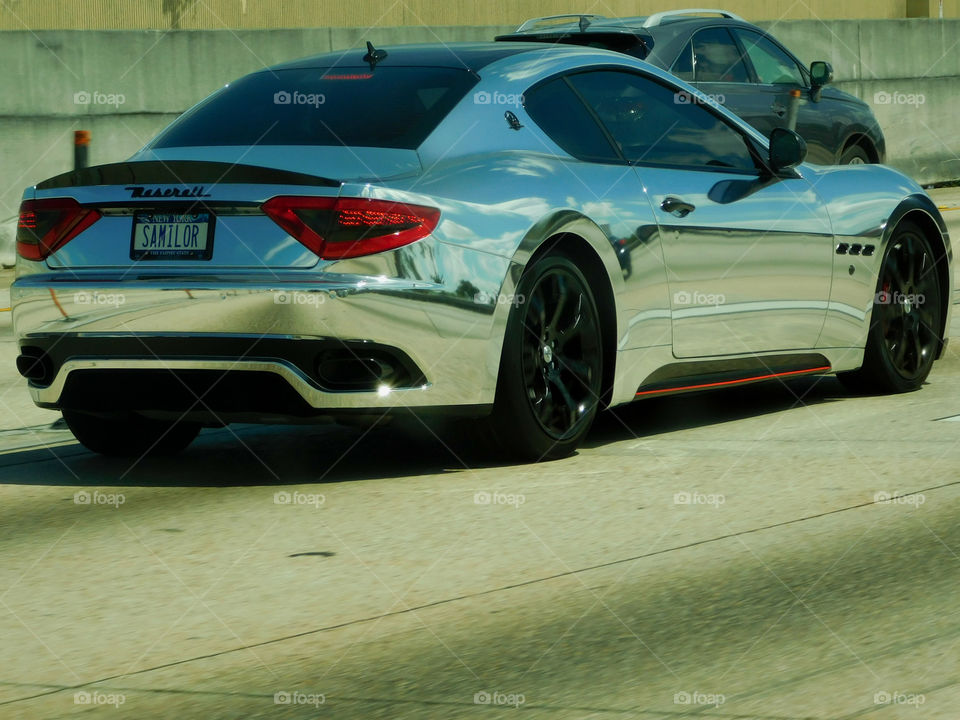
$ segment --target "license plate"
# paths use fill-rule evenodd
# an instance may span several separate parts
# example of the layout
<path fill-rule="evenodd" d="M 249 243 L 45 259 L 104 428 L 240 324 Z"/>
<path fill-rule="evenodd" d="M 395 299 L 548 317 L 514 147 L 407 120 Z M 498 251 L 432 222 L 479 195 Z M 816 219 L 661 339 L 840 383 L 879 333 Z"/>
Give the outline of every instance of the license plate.
<path fill-rule="evenodd" d="M 215 218 L 209 211 L 199 213 L 137 213 L 133 219 L 133 231 L 130 257 L 134 260 L 209 260 L 212 256 L 213 234 Z"/>

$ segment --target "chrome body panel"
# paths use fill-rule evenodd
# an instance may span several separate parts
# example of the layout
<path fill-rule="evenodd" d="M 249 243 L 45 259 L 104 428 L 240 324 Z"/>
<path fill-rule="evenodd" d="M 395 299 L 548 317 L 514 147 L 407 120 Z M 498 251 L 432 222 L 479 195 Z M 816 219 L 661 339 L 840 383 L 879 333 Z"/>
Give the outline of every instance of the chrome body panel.
<path fill-rule="evenodd" d="M 745 353 L 759 353 L 815 347 L 822 328 L 829 294 L 834 242 L 828 215 L 807 181 L 801 178 L 766 178 L 719 172 L 694 172 L 642 166 L 639 171 L 657 216 L 670 289 L 674 353 L 680 358 Z M 681 219 L 660 208 L 662 202 L 672 195 L 696 206 L 696 210 Z"/>
<path fill-rule="evenodd" d="M 952 282 L 952 248 L 945 224 L 935 205 L 919 185 L 897 171 L 882 166 L 865 165 L 837 168 L 803 167 L 801 172 L 822 199 L 830 216 L 838 244 L 842 240 L 876 246 L 871 256 L 833 255 L 832 283 L 825 324 L 817 347 L 859 347 L 861 358 L 853 367 L 859 367 L 872 315 L 874 297 L 883 253 L 898 222 L 907 212 L 923 213 L 939 229 L 946 252 L 948 275 Z M 949 328 L 953 304 L 947 301 L 944 312 L 945 328 Z M 946 298 L 952 298 L 952 289 L 948 287 L 943 290 Z"/>
<path fill-rule="evenodd" d="M 904 203 L 925 199 L 924 191 L 899 173 L 879 166 L 825 168 L 801 165 L 795 178 L 761 179 L 754 175 L 582 162 L 567 155 L 533 122 L 523 106 L 475 102 L 469 93 L 415 152 L 354 148 L 252 148 L 242 162 L 312 173 L 342 182 L 339 188 L 211 183 L 208 201 L 257 205 L 278 194 L 301 194 L 376 198 L 437 207 L 442 215 L 431 236 L 392 251 L 337 261 L 321 261 L 263 215 L 238 213 L 224 218 L 222 228 L 237 244 L 215 242 L 213 261 L 129 262 L 130 214 L 107 216 L 42 263 L 19 259 L 11 293 L 15 334 L 22 346 L 38 335 L 77 333 L 107 339 L 116 335 L 148 337 L 182 333 L 359 340 L 391 346 L 407 354 L 426 375 L 425 386 L 386 392 L 326 392 L 282 360 L 77 357 L 64 364 L 48 386 L 30 388 L 36 401 L 55 407 L 68 375 L 77 369 L 194 368 L 264 371 L 283 377 L 310 406 L 322 410 L 489 405 L 494 401 L 505 329 L 521 272 L 546 241 L 566 235 L 588 248 L 604 271 L 615 305 L 613 405 L 632 401 L 640 384 L 660 367 L 680 360 L 743 357 L 774 351 L 803 353 L 815 348 L 837 370 L 853 369 L 861 363 L 882 247 L 892 232 L 891 218 Z M 698 91 L 664 71 L 617 53 L 570 47 L 547 52 L 541 46 L 487 65 L 472 92 L 518 96 L 543 78 L 589 65 L 634 69 L 698 97 Z M 118 186 L 85 186 L 38 191 L 42 197 L 74 197 L 84 204 L 130 204 L 129 192 Z M 170 148 L 140 151 L 135 159 L 234 161 L 241 153 L 235 148 Z M 879 245 L 873 257 L 839 257 L 833 250 L 843 238 L 869 239 Z M 684 197 L 697 210 L 681 220 L 659 209 L 665 195 Z M 763 149 L 767 140 L 722 107 L 714 109 Z M 724 303 L 680 303 L 678 293 L 723 295 Z M 302 302 L 277 302 L 277 293 L 300 296 Z M 523 128 L 513 129 L 503 116 L 512 111 Z"/>
<path fill-rule="evenodd" d="M 143 338 L 176 334 L 208 335 L 212 334 L 372 341 L 403 350 L 427 376 L 427 386 L 414 393 L 407 390 L 383 394 L 362 392 L 334 393 L 308 388 L 302 376 L 294 387 L 314 408 L 345 408 L 481 404 L 492 401 L 496 371 L 476 361 L 488 350 L 493 307 L 469 301 L 456 304 L 446 301 L 437 284 L 345 276 L 336 282 L 286 273 L 272 277 L 264 274 L 184 281 L 139 278 L 134 286 L 118 274 L 99 273 L 54 283 L 45 273 L 21 278 L 13 290 L 15 332 L 23 345 L 29 345 L 31 337 L 63 333 L 79 333 L 108 340 L 111 336 L 132 335 Z M 81 363 L 63 367 L 61 376 L 95 361 L 98 368 L 130 368 L 129 360 L 105 357 L 77 359 Z M 31 389 L 37 401 L 55 404 L 64 380 L 60 376 L 48 387 Z M 176 367 L 183 363 L 166 358 L 146 358 L 136 367 Z M 228 365 L 234 370 L 260 369 L 262 361 L 249 362 L 240 356 Z M 197 360 L 183 367 L 223 368 L 222 360 Z M 296 373 L 288 368 L 280 374 L 291 380 Z M 278 298 L 296 298 L 290 302 L 277 302 Z"/>

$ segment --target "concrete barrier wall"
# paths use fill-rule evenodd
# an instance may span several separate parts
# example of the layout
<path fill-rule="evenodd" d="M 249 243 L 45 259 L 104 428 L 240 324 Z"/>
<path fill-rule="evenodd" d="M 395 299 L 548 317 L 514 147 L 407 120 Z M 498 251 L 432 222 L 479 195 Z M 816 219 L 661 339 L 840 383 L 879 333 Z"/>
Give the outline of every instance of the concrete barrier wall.
<path fill-rule="evenodd" d="M 451 27 L 349 28 L 234 31 L 16 31 L 0 33 L 0 136 L 0 222 L 15 215 L 23 187 L 72 168 L 72 130 L 84 129 L 92 131 L 91 164 L 118 161 L 130 155 L 182 111 L 228 81 L 263 66 L 306 55 L 360 46 L 368 39 L 379 45 L 416 42 L 483 40 L 510 30 L 511 26 Z M 803 60 L 826 59 L 834 63 L 837 86 L 870 102 L 888 139 L 888 162 L 926 183 L 960 178 L 960 139 L 953 130 L 960 108 L 960 53 L 954 45 L 960 34 L 960 20 L 807 21 L 764 23 Z"/>
<path fill-rule="evenodd" d="M 513 0 L 508 3 L 451 2 L 447 0 L 365 0 L 361 3 L 342 0 L 137 0 L 5 0 L 0 6 L 0 30 L 85 29 L 254 29 L 334 27 L 376 27 L 468 25 L 518 24 L 527 18 L 557 14 L 587 12 L 616 17 L 647 15 L 658 11 L 685 8 L 698 4 L 687 0 L 606 0 L 602 3 L 585 3 L 581 0 Z M 724 0 L 723 7 L 752 21 L 775 19 L 899 18 L 919 16 L 936 17 L 940 8 L 936 0 Z M 944 0 L 945 17 L 960 17 L 960 0 Z"/>

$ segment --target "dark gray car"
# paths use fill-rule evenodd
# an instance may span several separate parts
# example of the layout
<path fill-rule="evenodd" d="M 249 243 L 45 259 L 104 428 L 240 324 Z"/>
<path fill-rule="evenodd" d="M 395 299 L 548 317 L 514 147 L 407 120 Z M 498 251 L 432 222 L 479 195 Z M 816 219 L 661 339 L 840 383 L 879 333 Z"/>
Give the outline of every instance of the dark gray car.
<path fill-rule="evenodd" d="M 573 44 L 607 49 L 637 57 L 669 71 L 687 81 L 767 135 L 776 127 L 788 126 L 792 90 L 800 94 L 795 130 L 808 142 L 808 162 L 823 164 L 882 163 L 885 156 L 885 138 L 869 106 L 858 98 L 826 85 L 832 80 L 832 69 L 827 62 L 815 61 L 808 69 L 773 37 L 735 15 L 722 10 L 681 10 L 658 13 L 648 17 L 610 18 L 594 15 L 564 15 L 532 19 L 522 24 L 514 33 L 497 37 L 498 41 L 516 41 Z"/>

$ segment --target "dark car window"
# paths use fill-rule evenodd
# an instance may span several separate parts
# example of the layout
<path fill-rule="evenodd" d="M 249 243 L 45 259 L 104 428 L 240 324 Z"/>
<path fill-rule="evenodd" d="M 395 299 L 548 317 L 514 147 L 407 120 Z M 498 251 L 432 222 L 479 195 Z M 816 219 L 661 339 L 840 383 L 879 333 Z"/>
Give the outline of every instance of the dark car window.
<path fill-rule="evenodd" d="M 254 73 L 230 84 L 181 117 L 158 136 L 150 147 L 284 145 L 357 146 L 412 149 L 417 147 L 477 82 L 476 76 L 463 69 L 416 67 L 378 67 L 375 71 L 365 68 L 302 68 Z"/>
<path fill-rule="evenodd" d="M 694 78 L 693 47 L 692 40 L 686 44 L 670 71 L 679 78 L 688 82 L 693 82 Z"/>
<path fill-rule="evenodd" d="M 557 78 L 524 93 L 524 105 L 529 115 L 557 145 L 575 158 L 593 162 L 623 162 L 597 122 L 563 78 Z"/>
<path fill-rule="evenodd" d="M 803 76 L 799 66 L 785 51 L 770 40 L 759 33 L 740 29 L 735 29 L 737 34 L 754 69 L 760 83 L 767 84 L 785 84 L 797 86 L 805 85 Z"/>
<path fill-rule="evenodd" d="M 734 39 L 726 29 L 718 27 L 698 31 L 677 58 L 671 71 L 685 80 L 696 82 L 720 82 L 743 83 L 749 82 L 749 73 Z"/>
<path fill-rule="evenodd" d="M 570 76 L 571 81 L 619 144 L 625 157 L 638 164 L 680 166 L 688 168 L 726 168 L 744 171 L 756 171 L 756 165 L 743 136 L 705 106 L 697 103 L 691 95 L 674 90 L 637 74 L 617 71 L 593 71 Z"/>

